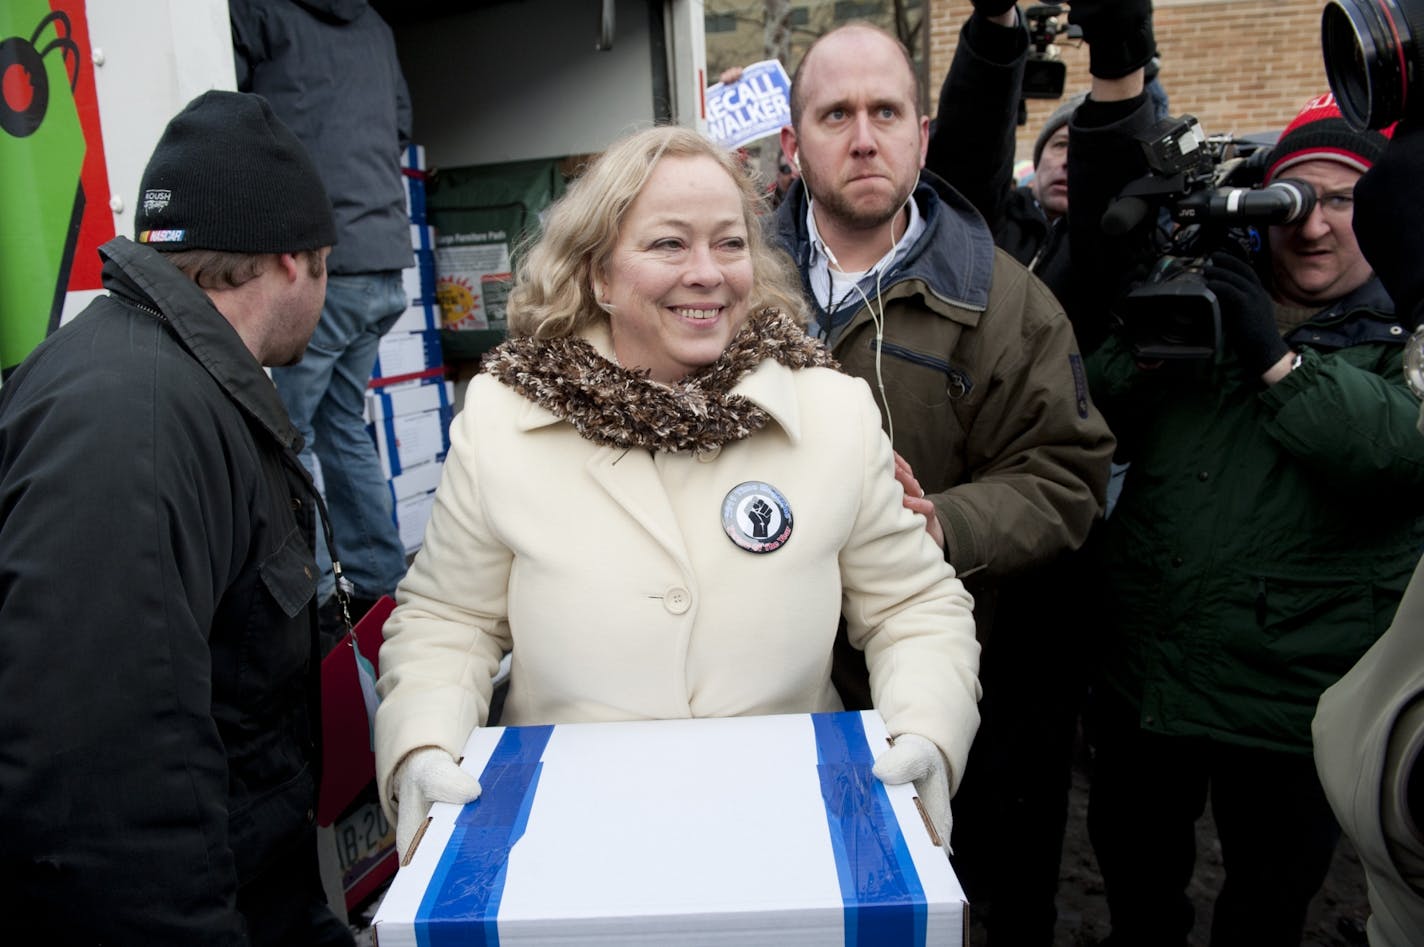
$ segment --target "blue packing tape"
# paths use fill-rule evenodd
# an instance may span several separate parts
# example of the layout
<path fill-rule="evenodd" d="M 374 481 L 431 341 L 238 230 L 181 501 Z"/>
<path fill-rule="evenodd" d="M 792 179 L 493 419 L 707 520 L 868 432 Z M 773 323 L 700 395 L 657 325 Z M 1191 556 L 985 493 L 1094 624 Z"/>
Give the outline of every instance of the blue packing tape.
<path fill-rule="evenodd" d="M 499 942 L 497 921 L 510 852 L 525 830 L 542 766 L 541 757 L 553 731 L 553 726 L 506 728 L 479 778 L 483 790 L 478 800 L 462 808 L 414 920 L 418 947 L 497 947 Z"/>
<path fill-rule="evenodd" d="M 849 947 L 881 947 L 885 945 L 925 945 L 927 934 L 927 911 L 925 893 L 884 786 L 872 773 L 873 760 L 859 713 L 812 714 L 818 754 L 818 771 L 844 905 L 844 943 Z"/>

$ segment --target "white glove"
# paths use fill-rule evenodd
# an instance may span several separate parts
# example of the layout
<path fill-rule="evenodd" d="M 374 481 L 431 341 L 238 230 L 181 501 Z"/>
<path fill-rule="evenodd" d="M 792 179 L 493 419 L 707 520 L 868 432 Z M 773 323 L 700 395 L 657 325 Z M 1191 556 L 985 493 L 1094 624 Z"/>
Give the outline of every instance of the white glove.
<path fill-rule="evenodd" d="M 402 865 L 410 855 L 408 848 L 424 821 L 433 802 L 467 803 L 479 797 L 482 789 L 477 779 L 460 768 L 448 752 L 436 747 L 423 747 L 410 752 L 399 765 L 394 775 L 397 813 L 396 842 Z"/>
<path fill-rule="evenodd" d="M 924 737 L 909 732 L 895 737 L 894 743 L 877 758 L 872 771 L 875 776 L 888 785 L 898 785 L 913 781 L 915 790 L 948 855 L 952 821 L 949 786 L 946 761 L 937 746 Z"/>

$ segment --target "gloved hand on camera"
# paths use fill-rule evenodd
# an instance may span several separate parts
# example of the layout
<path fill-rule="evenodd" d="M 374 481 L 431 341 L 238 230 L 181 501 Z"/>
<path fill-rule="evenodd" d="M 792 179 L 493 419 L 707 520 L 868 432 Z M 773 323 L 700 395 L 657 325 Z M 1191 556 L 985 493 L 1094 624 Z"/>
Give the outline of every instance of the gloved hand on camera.
<path fill-rule="evenodd" d="M 465 804 L 479 797 L 482 788 L 476 778 L 462 770 L 448 752 L 436 747 L 423 747 L 410 752 L 398 766 L 394 775 L 397 809 L 396 839 L 398 856 L 404 863 L 410 845 L 434 802 Z"/>
<path fill-rule="evenodd" d="M 1091 76 L 1104 79 L 1119 79 L 1146 65 L 1153 57 L 1156 46 L 1152 28 L 1152 0 L 1069 0 L 1068 23 L 1081 27 L 1083 39 L 1089 46 Z"/>
<path fill-rule="evenodd" d="M 941 840 L 945 851 L 948 856 L 952 821 L 947 764 L 942 753 L 930 740 L 916 734 L 906 733 L 895 737 L 894 743 L 877 758 L 872 770 L 874 775 L 888 785 L 898 785 L 913 781 L 915 791 Z"/>
<path fill-rule="evenodd" d="M 1359 247 L 1395 303 L 1400 321 L 1412 328 L 1424 315 L 1424 229 L 1419 222 L 1418 209 L 1424 202 L 1424 122 L 1417 127 L 1401 121 L 1383 155 L 1356 183 L 1353 226 Z"/>
<path fill-rule="evenodd" d="M 1255 381 L 1290 351 L 1276 325 L 1274 304 L 1251 265 L 1227 251 L 1219 250 L 1211 254 L 1202 272 L 1205 282 L 1217 298 L 1220 310 L 1223 336 L 1236 353 L 1244 374 Z"/>
<path fill-rule="evenodd" d="M 1015 7 L 1015 0 L 972 0 L 973 7 L 977 13 L 986 17 L 1000 16 Z"/>

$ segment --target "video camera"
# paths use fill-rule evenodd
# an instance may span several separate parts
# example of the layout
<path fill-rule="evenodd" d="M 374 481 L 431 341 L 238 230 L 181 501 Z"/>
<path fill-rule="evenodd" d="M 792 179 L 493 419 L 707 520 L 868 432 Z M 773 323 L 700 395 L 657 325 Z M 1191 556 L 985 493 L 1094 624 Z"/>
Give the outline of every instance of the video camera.
<path fill-rule="evenodd" d="M 1021 94 L 1023 98 L 1052 99 L 1062 98 L 1066 77 L 1066 64 L 1060 59 L 1055 40 L 1060 34 L 1074 39 L 1082 36 L 1080 28 L 1067 24 L 1063 8 L 1057 3 L 1031 5 L 1023 11 L 1029 32 L 1030 44 L 1022 84 Z"/>
<path fill-rule="evenodd" d="M 1150 173 L 1127 186 L 1109 206 L 1102 219 L 1103 231 L 1112 237 L 1127 234 L 1149 221 L 1146 275 L 1114 307 L 1120 331 L 1134 356 L 1143 360 L 1210 358 L 1221 346 L 1220 305 L 1200 274 L 1208 255 L 1225 248 L 1249 259 L 1263 247 L 1257 224 L 1289 224 L 1306 218 L 1315 205 L 1315 190 L 1303 181 L 1283 179 L 1261 187 L 1261 163 L 1250 158 L 1267 153 L 1260 145 L 1229 137 L 1207 137 L 1194 115 L 1162 119 L 1140 138 Z M 1170 218 L 1171 226 L 1160 226 L 1163 217 Z"/>

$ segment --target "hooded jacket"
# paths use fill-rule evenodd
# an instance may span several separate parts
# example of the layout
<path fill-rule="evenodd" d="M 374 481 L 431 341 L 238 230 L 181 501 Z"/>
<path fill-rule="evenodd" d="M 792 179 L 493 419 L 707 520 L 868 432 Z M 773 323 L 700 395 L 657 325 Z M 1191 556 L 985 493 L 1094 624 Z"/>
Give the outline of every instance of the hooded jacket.
<path fill-rule="evenodd" d="M 327 260 L 327 272 L 338 275 L 400 270 L 413 265 L 409 215 L 399 156 L 411 133 L 411 108 L 391 29 L 365 0 L 229 0 L 238 90 L 262 95 L 308 149 L 331 199 L 339 239 Z"/>
<path fill-rule="evenodd" d="M 996 579 L 1011 575 L 1081 545 L 1104 500 L 1114 439 L 1092 402 L 1071 325 L 1049 290 L 1004 251 L 996 249 L 986 224 L 963 197 L 926 170 L 913 194 L 927 227 L 915 245 L 886 272 L 863 287 L 872 304 L 859 306 L 832 348 L 844 371 L 866 380 L 875 393 L 896 451 L 906 458 L 935 505 L 946 535 L 946 555 L 959 575 Z M 806 227 L 807 193 L 798 180 L 775 215 L 775 236 L 799 268 L 809 300 L 811 246 Z M 819 300 L 811 299 L 818 318 L 825 316 Z"/>
<path fill-rule="evenodd" d="M 13 924 L 36 918 L 49 925 L 44 942 L 183 945 L 305 940 L 305 930 L 272 932 L 273 918 L 243 913 L 245 885 L 313 863 L 317 705 L 313 489 L 294 452 L 301 443 L 267 375 L 201 289 L 152 249 L 118 237 L 101 248 L 105 295 L 42 343 L 0 389 L 0 740 L 0 897 Z M 285 890 L 279 895 L 305 907 L 305 890 Z"/>

